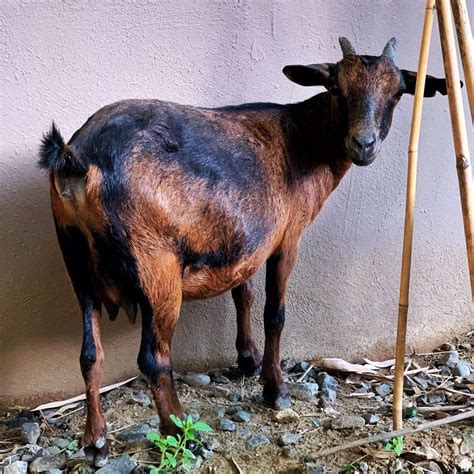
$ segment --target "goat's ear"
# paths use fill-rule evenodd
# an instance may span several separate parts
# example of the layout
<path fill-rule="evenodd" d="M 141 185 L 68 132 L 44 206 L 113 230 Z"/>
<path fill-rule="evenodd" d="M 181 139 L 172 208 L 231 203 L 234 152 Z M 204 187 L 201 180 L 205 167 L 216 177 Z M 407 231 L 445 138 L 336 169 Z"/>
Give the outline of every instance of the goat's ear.
<path fill-rule="evenodd" d="M 442 95 L 447 95 L 447 90 L 446 79 L 438 78 L 428 75 L 427 74 L 424 93 L 424 97 L 434 97 L 437 91 Z M 405 70 L 401 70 L 402 75 L 405 83 L 405 89 L 404 93 L 414 95 L 417 75 L 417 73 L 412 71 Z M 464 85 L 461 81 L 461 87 Z"/>
<path fill-rule="evenodd" d="M 288 65 L 283 68 L 283 72 L 291 81 L 303 86 L 320 86 L 329 87 L 335 71 L 335 64 L 329 63 L 321 63 L 323 64 L 301 65 Z"/>

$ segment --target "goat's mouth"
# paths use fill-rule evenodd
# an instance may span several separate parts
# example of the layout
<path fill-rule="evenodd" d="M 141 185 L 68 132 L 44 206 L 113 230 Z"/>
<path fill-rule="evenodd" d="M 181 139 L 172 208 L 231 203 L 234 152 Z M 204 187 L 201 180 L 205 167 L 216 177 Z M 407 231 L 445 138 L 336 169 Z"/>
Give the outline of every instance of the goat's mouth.
<path fill-rule="evenodd" d="M 350 156 L 350 159 L 355 165 L 360 166 L 367 166 L 371 164 L 375 159 L 377 155 L 377 152 L 369 157 L 362 157 L 362 158 L 358 156 Z"/>

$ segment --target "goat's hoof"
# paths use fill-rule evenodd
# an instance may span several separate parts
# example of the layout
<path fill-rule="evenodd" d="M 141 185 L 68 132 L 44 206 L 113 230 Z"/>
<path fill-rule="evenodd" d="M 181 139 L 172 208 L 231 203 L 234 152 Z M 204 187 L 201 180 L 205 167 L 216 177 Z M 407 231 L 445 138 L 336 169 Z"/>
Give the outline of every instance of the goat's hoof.
<path fill-rule="evenodd" d="M 290 408 L 292 404 L 291 398 L 289 394 L 288 390 L 285 385 L 278 387 L 272 387 L 264 386 L 263 395 L 263 399 L 269 406 L 275 410 L 282 410 Z"/>
<path fill-rule="evenodd" d="M 260 373 L 261 369 L 261 363 L 262 359 L 260 354 L 257 350 L 254 355 L 249 351 L 244 351 L 243 353 L 238 355 L 238 368 L 244 375 L 249 376 L 254 376 Z"/>
<path fill-rule="evenodd" d="M 108 461 L 109 448 L 105 437 L 101 437 L 92 444 L 84 447 L 85 456 L 88 464 L 93 465 L 98 468 L 102 467 L 106 465 Z M 96 447 L 99 445 L 101 447 Z"/>

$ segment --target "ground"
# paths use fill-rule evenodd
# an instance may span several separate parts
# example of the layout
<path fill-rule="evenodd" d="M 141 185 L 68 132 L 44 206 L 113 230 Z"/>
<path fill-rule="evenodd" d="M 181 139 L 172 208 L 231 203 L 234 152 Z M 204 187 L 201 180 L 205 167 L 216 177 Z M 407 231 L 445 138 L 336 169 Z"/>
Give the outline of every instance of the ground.
<path fill-rule="evenodd" d="M 352 367 L 338 360 L 338 371 L 328 369 L 330 361 L 293 361 L 288 359 L 282 362 L 293 396 L 292 412 L 275 412 L 263 403 L 258 377 L 244 378 L 234 367 L 212 371 L 207 375 L 177 375 L 177 390 L 185 412 L 208 423 L 215 430 L 202 438 L 206 449 L 200 451 L 192 472 L 237 473 L 412 472 L 471 472 L 474 455 L 474 437 L 473 418 L 404 436 L 400 457 L 386 447 L 388 440 L 318 458 L 321 449 L 337 446 L 378 433 L 391 430 L 391 383 L 392 363 L 380 364 L 361 362 L 367 369 L 372 367 L 374 374 L 355 374 Z M 11 463 L 27 468 L 21 461 L 28 462 L 30 473 L 55 468 L 68 472 L 95 472 L 84 462 L 81 440 L 85 419 L 84 402 L 34 413 L 26 409 L 12 409 L 0 418 L 0 460 L 6 472 L 27 472 L 4 467 Z M 413 355 L 407 358 L 405 393 L 406 418 L 404 428 L 420 426 L 427 422 L 474 410 L 473 358 L 474 331 L 428 354 Z M 148 431 L 158 432 L 158 419 L 145 384 L 140 378 L 101 396 L 111 444 L 111 458 L 108 467 L 99 472 L 147 472 L 157 460 L 157 455 L 143 436 Z M 291 419 L 285 423 L 277 419 L 283 415 Z"/>

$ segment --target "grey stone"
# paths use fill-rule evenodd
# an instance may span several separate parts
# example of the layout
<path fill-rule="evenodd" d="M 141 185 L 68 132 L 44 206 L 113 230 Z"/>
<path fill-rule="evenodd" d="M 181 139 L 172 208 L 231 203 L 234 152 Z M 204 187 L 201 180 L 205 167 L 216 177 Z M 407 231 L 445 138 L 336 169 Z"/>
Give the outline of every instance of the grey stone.
<path fill-rule="evenodd" d="M 128 455 L 122 455 L 122 456 L 110 459 L 107 465 L 97 470 L 95 474 L 128 474 L 134 470 L 135 464 Z"/>
<path fill-rule="evenodd" d="M 86 463 L 84 448 L 81 448 L 81 449 L 69 456 L 68 460 L 67 461 L 67 466 L 68 470 L 70 470 L 75 469 L 78 464 L 81 464 Z"/>
<path fill-rule="evenodd" d="M 424 378 L 415 376 L 411 378 L 413 379 L 412 380 L 416 382 L 416 384 L 420 386 L 423 390 L 426 390 L 428 387 L 428 380 Z"/>
<path fill-rule="evenodd" d="M 43 455 L 46 456 L 52 456 L 59 453 L 61 450 L 59 447 L 55 446 L 50 446 L 52 447 L 45 448 L 43 452 Z"/>
<path fill-rule="evenodd" d="M 325 372 L 321 372 L 316 375 L 316 381 L 322 391 L 325 387 L 332 390 L 336 390 L 338 383 L 336 379 Z"/>
<path fill-rule="evenodd" d="M 338 430 L 352 428 L 360 428 L 364 426 L 365 422 L 364 418 L 357 416 L 347 416 L 343 415 L 336 418 L 332 420 L 331 425 L 332 429 Z"/>
<path fill-rule="evenodd" d="M 197 387 L 205 386 L 209 385 L 211 381 L 210 377 L 206 374 L 192 373 L 188 374 L 187 374 L 182 377 L 183 382 L 190 386 Z"/>
<path fill-rule="evenodd" d="M 221 418 L 225 417 L 226 411 L 225 407 L 221 406 L 216 410 L 216 414 L 217 418 Z"/>
<path fill-rule="evenodd" d="M 38 473 L 47 471 L 53 469 L 63 469 L 66 465 L 66 453 L 62 452 L 51 456 L 37 457 L 31 462 L 29 466 L 29 471 L 32 473 Z"/>
<path fill-rule="evenodd" d="M 311 419 L 311 424 L 315 426 L 316 427 L 321 427 L 322 425 L 322 423 L 320 419 L 318 418 L 315 418 Z"/>
<path fill-rule="evenodd" d="M 27 474 L 28 467 L 28 463 L 24 461 L 16 461 L 12 463 L 7 465 L 3 468 L 3 473 L 6 474 Z"/>
<path fill-rule="evenodd" d="M 241 401 L 242 397 L 240 393 L 234 392 L 232 392 L 228 394 L 226 398 L 231 402 L 234 403 Z"/>
<path fill-rule="evenodd" d="M 269 439 L 265 436 L 262 434 L 255 433 L 257 434 L 253 434 L 246 442 L 245 445 L 246 449 L 251 450 L 255 450 L 257 447 L 269 444 Z"/>
<path fill-rule="evenodd" d="M 30 444 L 35 445 L 41 433 L 40 427 L 38 423 L 34 422 L 24 423 L 21 427 L 21 437 L 22 441 L 26 444 Z"/>
<path fill-rule="evenodd" d="M 441 356 L 438 362 L 439 364 L 444 365 L 452 369 L 458 364 L 460 359 L 459 357 L 459 353 L 456 351 L 451 351 Z"/>
<path fill-rule="evenodd" d="M 197 455 L 193 463 L 193 467 L 195 470 L 199 470 L 201 467 L 204 461 L 204 459 L 199 455 Z"/>
<path fill-rule="evenodd" d="M 281 435 L 279 440 L 281 445 L 284 446 L 295 444 L 301 437 L 301 435 L 295 434 L 290 432 L 286 432 Z"/>
<path fill-rule="evenodd" d="M 200 414 L 197 410 L 193 409 L 187 412 L 187 415 L 190 415 L 194 423 L 200 420 Z"/>
<path fill-rule="evenodd" d="M 147 424 L 139 424 L 141 425 L 136 425 L 130 429 L 125 431 L 119 432 L 114 436 L 121 441 L 130 442 L 138 439 L 145 438 L 150 431 L 150 426 Z"/>
<path fill-rule="evenodd" d="M 322 398 L 329 402 L 333 402 L 336 401 L 337 397 L 336 391 L 334 389 L 328 388 L 323 388 L 320 395 L 321 397 Z"/>
<path fill-rule="evenodd" d="M 213 379 L 213 382 L 219 384 L 229 384 L 230 382 L 229 378 L 221 374 L 216 374 Z"/>
<path fill-rule="evenodd" d="M 280 365 L 281 369 L 285 372 L 291 372 L 297 363 L 296 359 L 294 357 L 290 357 L 281 360 Z"/>
<path fill-rule="evenodd" d="M 460 361 L 452 370 L 452 374 L 455 376 L 466 378 L 471 374 L 471 369 L 470 364 L 466 361 Z"/>
<path fill-rule="evenodd" d="M 66 438 L 55 438 L 57 439 L 53 440 L 53 445 L 56 446 L 61 449 L 66 449 L 69 445 L 71 442 L 71 440 Z"/>
<path fill-rule="evenodd" d="M 380 384 L 375 387 L 375 391 L 377 394 L 378 395 L 383 397 L 388 395 L 392 392 L 392 388 L 391 384 L 383 383 L 381 384 Z"/>
<path fill-rule="evenodd" d="M 441 392 L 435 392 L 433 393 L 432 393 L 427 396 L 429 406 L 430 405 L 434 405 L 441 404 L 445 403 L 446 399 L 445 393 Z"/>
<path fill-rule="evenodd" d="M 310 365 L 307 361 L 301 361 L 296 364 L 291 371 L 292 372 L 300 373 L 301 372 L 305 372 L 309 369 Z"/>
<path fill-rule="evenodd" d="M 359 463 L 358 462 L 360 471 L 365 472 L 367 472 L 369 469 L 369 464 L 367 462 L 363 461 L 360 462 Z"/>
<path fill-rule="evenodd" d="M 56 469 L 51 469 L 47 471 L 47 474 L 62 474 L 64 471 L 60 469 L 58 469 L 54 468 Z"/>
<path fill-rule="evenodd" d="M 236 429 L 236 423 L 231 420 L 227 418 L 221 418 L 219 422 L 219 429 L 223 431 L 235 431 Z"/>
<path fill-rule="evenodd" d="M 318 393 L 319 388 L 316 383 L 291 383 L 287 384 L 290 395 L 295 399 L 303 401 L 308 401 L 312 400 L 314 396 Z"/>
<path fill-rule="evenodd" d="M 160 423 L 160 421 L 159 416 L 155 415 L 154 415 L 150 417 L 149 421 L 149 425 L 154 428 L 158 427 Z"/>
<path fill-rule="evenodd" d="M 374 425 L 378 423 L 379 423 L 380 419 L 379 416 L 378 416 L 374 414 L 365 414 L 363 418 L 364 418 L 365 423 L 369 425 Z"/>
<path fill-rule="evenodd" d="M 154 447 L 155 445 L 153 441 L 148 439 L 149 438 L 142 438 L 140 439 L 132 440 L 126 443 L 123 447 L 123 452 L 130 452 L 146 450 Z"/>
<path fill-rule="evenodd" d="M 471 472 L 472 465 L 472 461 L 467 457 L 464 457 L 457 460 L 456 464 L 462 472 Z"/>
<path fill-rule="evenodd" d="M 282 450 L 283 450 L 283 452 L 287 458 L 292 459 L 296 458 L 298 454 L 297 450 L 294 447 L 290 446 L 284 446 Z"/>
<path fill-rule="evenodd" d="M 249 430 L 245 428 L 239 428 L 236 434 L 237 438 L 241 439 L 246 440 L 252 437 L 253 433 Z"/>
<path fill-rule="evenodd" d="M 212 450 L 204 449 L 206 448 L 201 448 L 200 451 L 200 455 L 206 460 L 208 460 L 212 458 L 214 454 Z"/>
<path fill-rule="evenodd" d="M 221 445 L 219 441 L 213 438 L 209 438 L 205 440 L 204 443 L 207 449 L 211 450 L 215 450 L 219 449 L 220 445 Z"/>
<path fill-rule="evenodd" d="M 145 393 L 141 392 L 132 392 L 129 397 L 129 402 L 131 403 L 135 403 L 144 407 L 150 406 L 152 403 L 150 399 Z"/>
<path fill-rule="evenodd" d="M 312 462 L 308 462 L 306 463 L 305 464 L 306 474 L 326 474 L 326 470 L 324 466 Z"/>
<path fill-rule="evenodd" d="M 467 378 L 466 376 L 466 381 L 467 383 L 471 383 L 474 384 L 474 373 L 471 373 Z"/>
<path fill-rule="evenodd" d="M 431 447 L 428 447 L 426 450 L 426 458 L 429 460 L 437 459 L 441 457 L 440 456 L 439 452 L 435 449 Z"/>
<path fill-rule="evenodd" d="M 251 417 L 251 415 L 247 412 L 243 410 L 237 410 L 232 416 L 233 420 L 240 423 L 246 423 L 250 421 Z"/>

